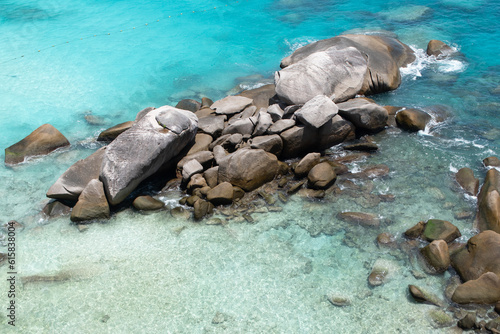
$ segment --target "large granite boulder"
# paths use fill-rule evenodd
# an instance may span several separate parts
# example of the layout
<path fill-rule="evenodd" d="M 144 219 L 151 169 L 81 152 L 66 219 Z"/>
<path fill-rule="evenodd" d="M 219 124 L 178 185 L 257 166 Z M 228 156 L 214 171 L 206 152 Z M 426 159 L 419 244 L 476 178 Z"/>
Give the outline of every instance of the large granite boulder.
<path fill-rule="evenodd" d="M 399 111 L 396 115 L 396 122 L 399 127 L 405 130 L 412 132 L 416 132 L 421 130 L 425 130 L 426 126 L 432 118 L 429 114 L 421 110 L 415 109 L 406 109 Z"/>
<path fill-rule="evenodd" d="M 459 304 L 466 304 L 470 303 L 481 304 L 494 304 L 500 301 L 500 278 L 494 272 L 488 272 L 481 275 L 477 280 L 470 280 L 457 287 L 452 296 L 452 301 Z"/>
<path fill-rule="evenodd" d="M 478 227 L 480 231 L 491 230 L 500 233 L 500 172 L 496 169 L 490 169 L 487 173 L 485 179 L 478 196 L 478 211 L 476 217 Z"/>
<path fill-rule="evenodd" d="M 90 181 L 82 192 L 76 204 L 73 208 L 71 214 L 71 221 L 75 222 L 79 222 L 97 219 L 107 219 L 110 215 L 110 210 L 104 191 L 102 182 L 96 179 Z"/>
<path fill-rule="evenodd" d="M 166 165 L 169 161 L 180 153 L 194 139 L 197 129 L 197 119 L 196 115 L 188 111 L 174 108 L 170 106 L 164 106 L 147 113 L 131 128 L 115 139 L 108 147 L 104 155 L 100 176 L 110 204 L 115 205 L 124 200 L 143 180 L 152 175 Z"/>
<path fill-rule="evenodd" d="M 300 160 L 297 164 L 294 169 L 294 172 L 296 176 L 301 177 L 306 176 L 312 168 L 316 165 L 320 163 L 321 154 L 316 152 L 311 152 L 313 153 L 309 153 Z"/>
<path fill-rule="evenodd" d="M 380 106 L 370 99 L 361 98 L 357 98 L 338 104 L 339 114 L 340 116 L 354 124 L 355 127 L 371 132 L 376 132 L 382 130 L 386 126 L 388 118 L 388 114 L 386 109 Z"/>
<path fill-rule="evenodd" d="M 365 95 L 379 93 L 395 89 L 401 84 L 401 78 L 399 68 L 404 67 L 415 60 L 414 52 L 409 47 L 392 36 L 376 35 L 363 35 L 347 34 L 315 42 L 298 49 L 290 56 L 283 59 L 280 66 L 284 68 L 301 61 L 313 54 L 326 51 L 333 47 L 337 49 L 343 49 L 352 47 L 359 51 L 367 60 L 367 69 L 362 80 L 362 85 L 358 93 Z M 349 69 L 346 65 L 345 69 Z"/>
<path fill-rule="evenodd" d="M 46 196 L 52 198 L 66 200 L 77 201 L 82 191 L 92 179 L 98 179 L 100 174 L 103 156 L 107 147 L 103 147 L 98 150 L 86 158 L 78 161 L 66 170 L 48 190 Z"/>
<path fill-rule="evenodd" d="M 316 149 L 323 150 L 329 148 L 333 146 L 341 143 L 346 140 L 354 138 L 355 134 L 355 126 L 350 122 L 344 119 L 340 115 L 336 115 L 329 121 L 322 126 L 317 133 L 318 139 L 316 143 Z"/>
<path fill-rule="evenodd" d="M 268 182 L 272 181 L 278 172 L 278 160 L 274 155 L 260 149 L 241 149 L 223 158 L 219 165 L 218 176 L 219 183 L 228 182 L 247 191 L 253 190 Z"/>
<path fill-rule="evenodd" d="M 275 74 L 276 93 L 281 100 L 289 104 L 303 104 L 318 95 L 326 95 L 335 102 L 344 101 L 354 97 L 362 88 L 364 78 L 367 72 L 367 60 L 361 52 L 353 47 L 348 47 L 340 48 L 333 46 L 327 50 L 316 52 L 301 60 L 283 69 Z"/>
<path fill-rule="evenodd" d="M 485 273 L 490 272 L 500 275 L 500 234 L 493 231 L 484 231 L 470 238 L 467 244 L 467 246 L 452 254 L 451 259 L 452 265 L 460 276 L 463 281 L 475 280 Z"/>
<path fill-rule="evenodd" d="M 219 205 L 224 205 L 231 204 L 233 201 L 234 192 L 233 185 L 228 182 L 223 182 L 218 185 L 212 189 L 208 191 L 207 196 L 207 200 L 216 206 Z"/>
<path fill-rule="evenodd" d="M 335 103 L 328 97 L 324 95 L 318 95 L 305 103 L 302 108 L 295 112 L 296 119 L 303 124 L 313 127 L 317 129 L 319 128 L 331 119 L 337 114 L 339 109 Z"/>
<path fill-rule="evenodd" d="M 15 164 L 23 162 L 27 157 L 47 154 L 61 147 L 69 146 L 70 144 L 66 137 L 59 132 L 56 128 L 49 124 L 44 124 L 35 130 L 29 135 L 15 144 L 5 149 L 5 164 Z"/>

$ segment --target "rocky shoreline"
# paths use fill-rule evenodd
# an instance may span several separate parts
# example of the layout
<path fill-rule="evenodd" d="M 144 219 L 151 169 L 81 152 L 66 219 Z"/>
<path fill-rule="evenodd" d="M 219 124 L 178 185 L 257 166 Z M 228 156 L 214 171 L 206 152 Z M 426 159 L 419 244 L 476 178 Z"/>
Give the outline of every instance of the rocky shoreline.
<path fill-rule="evenodd" d="M 183 100 L 174 107 L 147 108 L 138 113 L 135 120 L 120 124 L 102 132 L 96 140 L 110 143 L 90 156 L 75 163 L 48 189 L 47 196 L 53 199 L 44 210 L 48 217 L 66 213 L 83 230 L 93 221 L 106 219 L 125 205 L 146 211 L 162 210 L 165 204 L 147 192 L 141 193 L 141 184 L 161 181 L 166 183 L 154 185 L 161 193 L 174 188 L 181 188 L 185 194 L 178 207 L 171 210 L 171 214 L 210 224 L 226 224 L 237 219 L 253 222 L 251 213 L 256 210 L 255 200 L 266 203 L 267 210 L 280 211 L 279 202 L 286 202 L 293 193 L 310 198 L 333 198 L 341 192 L 355 191 L 356 185 L 352 180 L 382 177 L 390 173 L 386 165 L 376 165 L 357 173 L 351 173 L 345 163 L 375 152 L 378 148 L 369 136 L 394 125 L 408 131 L 424 130 L 433 116 L 422 110 L 390 106 L 381 106 L 365 96 L 397 89 L 401 82 L 400 69 L 416 59 L 411 49 L 393 37 L 369 35 L 344 35 L 313 43 L 299 49 L 281 62 L 281 70 L 275 73 L 275 83 L 215 101 L 205 98 L 201 101 Z M 419 223 L 405 232 L 406 240 L 398 244 L 392 235 L 383 233 L 376 239 L 380 247 L 396 247 L 404 250 L 410 256 L 417 255 L 432 274 L 441 274 L 446 271 L 456 271 L 461 279 L 454 279 L 445 292 L 449 300 L 441 300 L 417 286 L 409 285 L 409 292 L 415 301 L 430 303 L 438 307 L 435 316 L 444 327 L 454 324 L 451 312 L 459 321 L 457 325 L 464 329 L 486 328 L 494 332 L 500 329 L 498 313 L 478 316 L 470 304 L 495 305 L 495 311 L 500 310 L 500 263 L 496 255 L 500 250 L 500 180 L 497 169 L 490 169 L 481 188 L 471 170 L 464 168 L 457 173 L 456 180 L 465 192 L 479 199 L 475 223 L 480 233 L 464 244 L 454 242 L 461 232 L 449 222 L 435 219 Z M 51 125 L 43 125 L 26 138 L 6 149 L 6 164 L 15 164 L 23 161 L 26 156 L 45 154 L 70 143 Z M 341 212 L 337 217 L 344 222 L 369 227 L 380 226 L 380 218 L 373 214 L 364 212 Z M 363 194 L 352 197 L 364 207 L 372 208 L 382 201 L 393 201 L 393 196 L 372 194 L 369 188 Z M 374 265 L 367 282 L 373 287 L 382 285 L 390 270 L 383 262 Z M 434 57 L 449 57 L 453 50 L 441 41 L 431 41 L 426 52 Z M 354 152 L 341 158 L 324 153 L 331 147 L 340 144 L 345 151 Z M 329 234 L 333 226 L 319 226 L 309 230 L 310 235 Z M 348 305 L 344 298 L 328 296 L 331 303 L 337 306 Z M 498 159 L 490 157 L 484 160 L 484 166 L 500 166 Z M 227 219 L 209 218 L 214 211 L 222 213 Z"/>

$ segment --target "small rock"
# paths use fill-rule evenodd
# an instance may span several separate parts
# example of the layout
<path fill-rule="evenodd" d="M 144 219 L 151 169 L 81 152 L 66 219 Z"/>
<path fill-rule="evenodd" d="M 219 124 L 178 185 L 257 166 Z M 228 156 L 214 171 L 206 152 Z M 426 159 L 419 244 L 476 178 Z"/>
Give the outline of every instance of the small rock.
<path fill-rule="evenodd" d="M 351 302 L 349 298 L 341 296 L 335 295 L 327 295 L 326 297 L 327 299 L 332 305 L 342 307 L 351 305 Z"/>
<path fill-rule="evenodd" d="M 429 312 L 429 315 L 434 327 L 438 328 L 442 328 L 451 326 L 453 323 L 453 318 L 442 310 L 433 310 Z"/>
<path fill-rule="evenodd" d="M 189 219 L 191 213 L 182 207 L 176 207 L 170 210 L 170 214 L 175 218 L 182 219 Z"/>
<path fill-rule="evenodd" d="M 452 48 L 443 42 L 438 40 L 430 40 L 427 46 L 427 50 L 426 51 L 427 55 L 432 56 L 438 57 L 450 54 L 452 52 Z"/>
<path fill-rule="evenodd" d="M 441 307 L 443 306 L 443 302 L 436 296 L 414 285 L 409 285 L 409 291 L 412 296 L 416 301 L 424 303 L 428 303 Z"/>
<path fill-rule="evenodd" d="M 476 325 L 476 317 L 475 313 L 469 312 L 467 315 L 460 320 L 459 320 L 457 324 L 458 326 L 459 327 L 465 330 L 469 330 L 477 328 Z"/>
<path fill-rule="evenodd" d="M 367 213 L 357 212 L 342 212 L 337 214 L 337 218 L 344 221 L 351 223 L 359 224 L 363 226 L 372 227 L 378 227 L 380 224 L 380 220 L 375 215 Z"/>
<path fill-rule="evenodd" d="M 203 166 L 196 160 L 194 159 L 184 163 L 182 173 L 183 180 L 186 182 L 195 174 L 202 173 L 203 171 Z"/>
<path fill-rule="evenodd" d="M 366 142 L 368 143 L 358 143 L 349 145 L 345 145 L 344 148 L 346 150 L 356 151 L 360 151 L 373 152 L 378 150 L 378 145 L 374 143 Z"/>
<path fill-rule="evenodd" d="M 435 219 L 431 219 L 426 222 L 425 228 L 423 232 L 423 238 L 430 242 L 441 239 L 449 243 L 461 236 L 461 234 L 457 227 L 447 221 Z"/>
<path fill-rule="evenodd" d="M 297 176 L 301 177 L 307 175 L 312 168 L 320 162 L 321 153 L 309 153 L 298 163 L 294 170 L 294 172 Z"/>
<path fill-rule="evenodd" d="M 133 201 L 132 205 L 133 205 L 135 209 L 140 210 L 149 211 L 158 210 L 164 207 L 165 203 L 154 198 L 150 196 L 139 196 Z"/>
<path fill-rule="evenodd" d="M 98 135 L 97 141 L 105 141 L 109 142 L 113 141 L 116 137 L 130 128 L 131 128 L 134 123 L 133 121 L 129 121 L 127 122 L 121 123 L 103 131 Z"/>
<path fill-rule="evenodd" d="M 496 157 L 492 156 L 492 157 L 485 158 L 483 161 L 484 166 L 487 167 L 500 167 L 500 159 Z"/>
<path fill-rule="evenodd" d="M 214 205 L 211 203 L 207 201 L 200 199 L 194 203 L 194 219 L 196 220 L 200 220 L 207 215 L 213 213 Z"/>
<path fill-rule="evenodd" d="M 472 169 L 463 167 L 465 168 L 462 168 L 457 172 L 455 176 L 456 180 L 460 186 L 464 189 L 467 194 L 474 196 L 476 196 L 478 192 L 479 188 L 479 181 L 476 177 L 475 179 Z"/>
<path fill-rule="evenodd" d="M 406 231 L 405 231 L 404 235 L 409 239 L 415 239 L 420 238 L 425 228 L 426 223 L 422 221 L 421 221 L 417 223 L 417 224 Z"/>
<path fill-rule="evenodd" d="M 424 247 L 421 251 L 423 255 L 431 266 L 438 272 L 443 272 L 447 270 L 450 265 L 450 259 L 448 247 L 446 241 L 442 240 L 434 240 L 428 245 Z"/>
<path fill-rule="evenodd" d="M 214 204 L 215 206 L 220 205 L 227 205 L 232 203 L 234 194 L 233 185 L 228 182 L 222 182 L 207 193 L 207 200 Z"/>
<path fill-rule="evenodd" d="M 403 129 L 412 132 L 416 132 L 422 130 L 424 130 L 426 126 L 432 118 L 429 114 L 421 110 L 415 109 L 406 109 L 399 111 L 396 115 L 396 121 L 398 126 Z"/>

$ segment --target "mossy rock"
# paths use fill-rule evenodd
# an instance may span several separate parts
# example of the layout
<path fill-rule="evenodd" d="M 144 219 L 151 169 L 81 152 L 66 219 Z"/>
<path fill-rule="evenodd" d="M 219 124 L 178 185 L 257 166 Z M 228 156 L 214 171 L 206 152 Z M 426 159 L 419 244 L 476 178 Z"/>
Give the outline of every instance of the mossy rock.
<path fill-rule="evenodd" d="M 424 239 L 430 242 L 441 239 L 449 243 L 457 238 L 461 237 L 461 234 L 457 227 L 447 221 L 435 219 L 428 220 L 424 230 L 423 235 Z"/>

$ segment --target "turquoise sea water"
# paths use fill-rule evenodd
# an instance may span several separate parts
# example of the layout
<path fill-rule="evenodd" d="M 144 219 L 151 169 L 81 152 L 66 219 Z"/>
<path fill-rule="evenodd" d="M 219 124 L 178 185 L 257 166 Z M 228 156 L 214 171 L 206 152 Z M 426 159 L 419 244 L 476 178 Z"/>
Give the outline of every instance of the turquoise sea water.
<path fill-rule="evenodd" d="M 383 231 L 397 236 L 420 220 L 432 218 L 450 220 L 461 229 L 464 241 L 473 234 L 472 219 L 456 220 L 454 214 L 475 209 L 475 200 L 456 190 L 452 173 L 463 167 L 471 167 L 479 178 L 485 177 L 481 159 L 500 153 L 500 32 L 498 28 L 500 5 L 494 1 L 373 1 L 368 4 L 357 1 L 262 0 L 256 1 L 90 1 L 71 2 L 41 1 L 0 1 L 0 145 L 2 149 L 16 143 L 45 122 L 54 125 L 70 140 L 72 147 L 13 167 L 0 166 L 0 223 L 15 219 L 26 226 L 17 237 L 18 276 L 70 273 L 69 281 L 18 284 L 16 329 L 6 325 L 5 312 L 0 312 L 1 328 L 27 333 L 156 333 L 439 333 L 427 314 L 437 307 L 416 304 L 407 297 L 407 284 L 417 284 L 442 296 L 450 273 L 418 279 L 411 272 L 419 267 L 403 251 L 378 249 L 374 238 Z M 399 90 L 373 97 L 380 104 L 427 108 L 440 104 L 448 112 L 447 120 L 415 135 L 392 129 L 374 136 L 381 151 L 348 166 L 353 172 L 381 162 L 391 168 L 386 178 L 356 181 L 361 188 L 369 188 L 373 194 L 394 194 L 394 203 L 376 203 L 344 195 L 336 200 L 310 201 L 294 195 L 280 212 L 253 213 L 254 225 L 234 220 L 223 226 L 210 226 L 172 218 L 167 211 L 145 216 L 127 209 L 113 216 L 107 224 L 94 224 L 82 234 L 65 218 L 46 221 L 39 213 L 46 202 L 45 192 L 66 168 L 101 146 L 93 141 L 102 129 L 134 118 L 137 112 L 147 106 L 175 105 L 180 99 L 207 96 L 214 100 L 270 81 L 281 59 L 303 44 L 349 31 L 370 32 L 388 30 L 415 49 L 419 59 L 403 71 L 403 81 Z M 336 213 L 344 211 L 372 212 L 385 219 L 379 228 L 354 227 L 337 220 Z M 435 60 L 422 53 L 430 39 L 440 39 L 454 46 L 462 54 L 452 59 Z M 366 281 L 372 267 L 378 260 L 390 268 L 389 281 L 381 287 L 370 288 Z M 329 304 L 327 295 L 338 295 L 351 299 L 351 305 L 340 309 Z M 6 281 L 0 279 L 1 309 L 6 309 Z M 98 125 L 86 122 L 85 115 L 96 116 Z M 177 193 L 163 199 L 173 204 Z"/>

